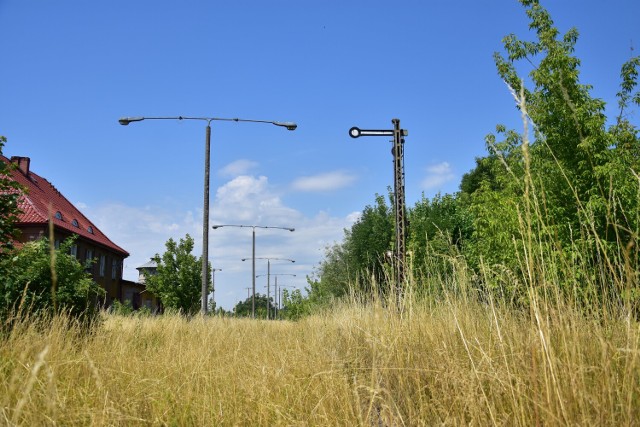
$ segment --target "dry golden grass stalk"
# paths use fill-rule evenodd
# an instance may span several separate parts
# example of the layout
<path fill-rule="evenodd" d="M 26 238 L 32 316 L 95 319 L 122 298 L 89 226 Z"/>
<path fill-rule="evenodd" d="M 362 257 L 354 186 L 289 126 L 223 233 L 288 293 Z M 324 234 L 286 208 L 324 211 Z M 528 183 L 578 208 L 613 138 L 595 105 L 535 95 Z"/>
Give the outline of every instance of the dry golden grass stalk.
<path fill-rule="evenodd" d="M 123 317 L 106 314 L 102 323 L 89 332 L 64 317 L 19 323 L 2 335 L 0 346 L 0 424 L 19 425 L 392 425 L 476 424 L 481 425 L 631 425 L 640 417 L 640 326 L 631 318 L 593 321 L 567 307 L 550 307 L 536 298 L 532 316 L 504 308 L 489 301 L 484 305 L 450 297 L 443 303 L 427 305 L 416 301 L 401 315 L 377 303 L 345 305 L 327 313 L 292 322 L 221 318 Z"/>

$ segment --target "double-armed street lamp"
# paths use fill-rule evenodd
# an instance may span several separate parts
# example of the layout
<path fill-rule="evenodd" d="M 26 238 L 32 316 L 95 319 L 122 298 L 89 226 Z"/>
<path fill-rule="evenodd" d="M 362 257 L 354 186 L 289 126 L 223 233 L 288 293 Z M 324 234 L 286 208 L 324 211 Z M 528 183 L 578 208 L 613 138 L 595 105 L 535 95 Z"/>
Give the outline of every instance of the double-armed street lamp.
<path fill-rule="evenodd" d="M 203 314 L 207 313 L 207 287 L 208 256 L 209 210 L 209 196 L 210 192 L 209 188 L 210 180 L 210 145 L 211 127 L 210 125 L 212 121 L 221 121 L 244 122 L 273 124 L 277 126 L 284 127 L 288 130 L 292 131 L 297 128 L 297 124 L 290 122 L 286 122 L 233 118 L 205 117 L 192 117 L 178 116 L 176 117 L 124 117 L 119 119 L 119 123 L 125 126 L 131 123 L 146 120 L 194 120 L 206 122 L 205 157 L 203 218 L 203 228 L 202 269 L 201 274 L 202 278 L 201 309 Z"/>
<path fill-rule="evenodd" d="M 285 258 L 276 258 L 258 257 L 257 259 L 267 260 L 268 261 L 267 284 L 267 321 L 269 318 L 269 303 L 268 301 L 270 293 L 270 275 L 271 277 L 270 268 L 270 262 L 273 260 L 290 261 L 288 262 L 294 263 L 295 261 L 291 259 Z M 241 260 L 246 262 L 247 257 Z M 262 276 L 265 276 L 263 275 L 259 275 L 255 278 Z M 276 277 L 276 282 L 277 280 L 277 275 Z"/>
<path fill-rule="evenodd" d="M 256 228 L 267 229 L 275 229 L 286 230 L 291 232 L 295 232 L 295 228 L 271 226 L 247 225 L 223 224 L 221 225 L 213 225 L 212 228 L 215 229 L 226 227 L 247 228 L 252 228 L 252 287 L 253 291 L 252 298 L 252 318 L 255 318 L 255 264 L 256 256 L 255 258 L 256 236 Z"/>

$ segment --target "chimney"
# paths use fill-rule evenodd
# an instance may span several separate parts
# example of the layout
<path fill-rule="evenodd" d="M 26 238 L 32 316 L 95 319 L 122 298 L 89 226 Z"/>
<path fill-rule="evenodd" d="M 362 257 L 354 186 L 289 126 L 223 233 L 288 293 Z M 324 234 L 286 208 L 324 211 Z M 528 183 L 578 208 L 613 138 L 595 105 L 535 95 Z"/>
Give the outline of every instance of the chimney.
<path fill-rule="evenodd" d="M 11 162 L 17 165 L 20 170 L 25 176 L 29 176 L 30 164 L 30 158 L 28 157 L 12 156 L 11 158 Z"/>

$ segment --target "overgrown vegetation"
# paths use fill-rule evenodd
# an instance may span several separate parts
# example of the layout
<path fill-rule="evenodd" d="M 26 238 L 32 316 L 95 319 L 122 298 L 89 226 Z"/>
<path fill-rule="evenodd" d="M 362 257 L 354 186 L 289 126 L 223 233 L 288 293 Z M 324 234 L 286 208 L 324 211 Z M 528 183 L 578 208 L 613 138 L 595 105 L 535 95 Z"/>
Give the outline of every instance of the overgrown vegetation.
<path fill-rule="evenodd" d="M 481 303 L 461 292 L 448 292 L 440 303 L 429 305 L 405 300 L 405 314 L 389 310 L 379 300 L 362 305 L 354 301 L 292 323 L 222 317 L 164 315 L 152 317 L 108 316 L 87 335 L 65 316 L 48 321 L 27 318 L 0 338 L 0 419 L 7 425 L 257 425 L 515 425 L 634 425 L 640 417 L 640 330 L 630 318 L 594 321 L 568 306 L 551 305 L 533 295 L 529 317 L 493 300 Z M 462 290 L 472 285 L 462 277 L 457 277 Z"/>
<path fill-rule="evenodd" d="M 23 245 L 4 254 L 0 259 L 0 271 L 2 275 L 0 282 L 0 319 L 4 320 L 31 314 L 45 314 L 66 313 L 71 316 L 88 321 L 93 320 L 98 312 L 98 305 L 104 297 L 105 291 L 93 281 L 83 265 L 69 251 L 76 241 L 73 237 L 63 241 L 58 249 L 51 248 L 48 239 L 44 238 Z"/>
<path fill-rule="evenodd" d="M 17 229 L 15 225 L 18 217 L 18 201 L 21 190 L 20 185 L 9 177 L 10 169 L 16 167 L 12 164 L 0 161 L 0 257 L 13 248 L 13 242 L 17 234 Z M 2 154 L 3 148 L 7 140 L 4 136 L 0 135 L 0 155 Z"/>
<path fill-rule="evenodd" d="M 157 273 L 146 277 L 146 289 L 160 298 L 165 309 L 190 314 L 197 313 L 201 307 L 202 279 L 201 259 L 192 254 L 194 243 L 193 238 L 188 234 L 177 242 L 170 238 L 165 244 L 166 250 L 162 255 L 156 254 L 153 258 L 157 265 Z M 211 265 L 208 269 L 208 288 L 207 293 L 211 291 Z"/>
<path fill-rule="evenodd" d="M 52 316 L 35 316 L 27 311 L 10 319 L 12 328 L 0 328 L 0 424 L 17 425 L 530 425 L 634 425 L 640 417 L 640 348 L 638 266 L 640 139 L 627 113 L 640 103 L 637 81 L 640 59 L 634 58 L 622 66 L 618 116 L 608 125 L 603 102 L 589 96 L 590 87 L 579 83 L 579 60 L 572 56 L 578 33 L 574 29 L 561 37 L 544 9 L 534 0 L 523 0 L 537 41 L 524 41 L 512 35 L 505 38 L 505 54 L 495 56 L 499 74 L 510 86 L 523 120 L 522 133 L 500 125 L 486 140 L 488 152 L 464 178 L 459 193 L 422 199 L 410 209 L 409 256 L 411 263 L 400 311 L 388 306 L 386 298 L 394 290 L 386 254 L 393 247 L 393 213 L 380 195 L 340 242 L 329 249 L 305 298 L 300 291 L 283 291 L 285 307 L 279 316 L 297 321 L 272 322 L 217 316 L 130 316 L 130 307 L 119 304 L 87 333 L 67 309 Z M 66 301 L 74 307 L 86 303 L 64 299 L 86 291 L 61 285 L 61 275 L 67 274 L 90 288 L 63 247 L 56 253 L 57 286 L 52 286 L 47 242 L 28 244 L 18 252 L 0 250 L 0 268 L 22 273 L 0 301 L 35 305 Z M 167 244 L 166 255 L 155 257 L 164 278 L 155 292 L 185 314 L 197 311 L 200 287 L 199 264 L 188 238 Z M 523 60 L 534 66 L 527 79 L 522 78 L 517 68 Z M 235 315 L 250 315 L 251 299 L 239 304 Z M 267 310 L 264 295 L 255 309 Z"/>
<path fill-rule="evenodd" d="M 408 248 L 416 294 L 432 296 L 442 295 L 441 283 L 449 283 L 463 268 L 470 275 L 477 298 L 499 298 L 514 307 L 530 306 L 532 291 L 548 298 L 568 300 L 585 311 L 616 310 L 620 308 L 637 313 L 640 296 L 638 285 L 638 238 L 640 222 L 640 141 L 637 127 L 629 121 L 630 111 L 640 103 L 637 81 L 640 58 L 635 56 L 622 66 L 617 116 L 612 120 L 605 115 L 605 102 L 590 95 L 591 86 L 580 83 L 580 60 L 573 55 L 579 32 L 573 28 L 561 36 L 546 10 L 535 0 L 522 0 L 536 40 L 524 40 L 512 34 L 504 38 L 504 53 L 495 53 L 496 70 L 512 92 L 523 121 L 522 132 L 500 125 L 486 139 L 488 156 L 476 159 L 476 167 L 464 176 L 458 193 L 420 200 L 408 213 L 409 223 Z M 348 293 L 350 285 L 363 294 L 370 294 L 372 283 L 379 283 L 378 291 L 384 293 L 390 286 L 389 263 L 385 256 L 394 243 L 393 213 L 380 195 L 374 205 L 366 207 L 362 216 L 345 235 L 344 241 L 329 248 L 309 289 L 309 303 L 321 304 Z M 522 68 L 531 70 L 525 77 L 521 72 Z"/>

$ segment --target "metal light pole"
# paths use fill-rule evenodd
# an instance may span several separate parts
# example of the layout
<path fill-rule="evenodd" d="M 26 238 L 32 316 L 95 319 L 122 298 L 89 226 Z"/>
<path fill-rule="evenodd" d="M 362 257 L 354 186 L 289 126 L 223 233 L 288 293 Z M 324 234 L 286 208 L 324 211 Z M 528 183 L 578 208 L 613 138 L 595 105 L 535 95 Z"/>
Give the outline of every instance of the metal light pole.
<path fill-rule="evenodd" d="M 203 229 L 202 268 L 201 276 L 202 278 L 201 301 L 201 309 L 203 314 L 207 314 L 208 262 L 209 212 L 209 203 L 210 163 L 210 142 L 211 130 L 210 123 L 213 121 L 227 121 L 242 122 L 267 123 L 283 127 L 292 131 L 296 129 L 297 125 L 292 122 L 285 122 L 232 118 L 204 117 L 190 117 L 179 116 L 175 117 L 124 117 L 119 119 L 119 123 L 125 126 L 131 123 L 146 120 L 195 120 L 207 122 L 206 130 L 205 151 L 204 195 L 203 212 Z"/>
<path fill-rule="evenodd" d="M 269 311 L 270 313 L 269 306 L 270 284 L 270 261 L 273 260 L 278 260 L 289 261 L 293 263 L 295 262 L 295 261 L 291 259 L 281 258 L 254 258 L 257 259 L 266 259 L 268 262 L 268 271 L 267 276 L 268 280 L 267 285 L 267 321 L 269 318 Z M 259 275 L 255 277 L 265 276 L 263 275 Z M 246 257 L 245 259 L 242 259 L 242 261 L 246 261 Z M 277 281 L 277 276 L 276 279 Z"/>
<path fill-rule="evenodd" d="M 247 225 L 224 224 L 220 225 L 215 225 L 211 227 L 215 229 L 226 227 L 248 228 L 252 228 L 252 286 L 253 290 L 252 303 L 252 318 L 255 318 L 255 265 L 255 228 L 270 229 L 276 229 L 287 230 L 291 232 L 295 232 L 295 228 L 271 226 Z"/>

